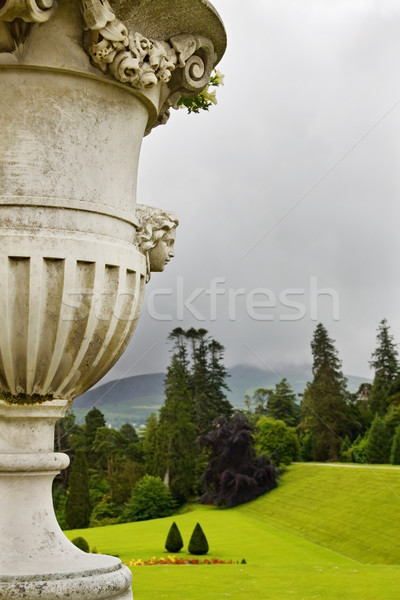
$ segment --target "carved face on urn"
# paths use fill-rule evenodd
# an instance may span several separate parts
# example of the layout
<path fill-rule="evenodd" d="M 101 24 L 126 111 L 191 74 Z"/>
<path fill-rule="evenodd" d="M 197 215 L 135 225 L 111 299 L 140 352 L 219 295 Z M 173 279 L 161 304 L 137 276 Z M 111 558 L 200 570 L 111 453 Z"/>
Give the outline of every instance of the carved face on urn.
<path fill-rule="evenodd" d="M 157 242 L 156 246 L 149 250 L 149 256 L 150 270 L 153 272 L 158 272 L 163 271 L 166 265 L 173 256 L 174 258 L 175 229 L 171 229 Z"/>
<path fill-rule="evenodd" d="M 139 222 L 139 227 L 136 241 L 140 251 L 147 256 L 148 267 L 148 271 L 155 272 L 159 272 L 163 271 L 166 265 L 174 255 L 175 232 L 179 222 L 175 214 L 169 211 L 164 211 L 157 207 L 153 207 L 145 205 L 137 205 L 136 212 Z"/>

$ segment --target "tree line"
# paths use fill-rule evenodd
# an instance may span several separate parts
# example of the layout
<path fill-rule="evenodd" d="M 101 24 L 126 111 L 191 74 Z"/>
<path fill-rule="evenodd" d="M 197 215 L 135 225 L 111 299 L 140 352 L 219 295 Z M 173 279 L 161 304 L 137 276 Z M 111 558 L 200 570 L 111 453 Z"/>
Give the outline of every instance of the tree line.
<path fill-rule="evenodd" d="M 203 330 L 175 328 L 168 337 L 171 354 L 165 380 L 165 399 L 158 415 L 154 413 L 149 417 L 144 435 L 139 437 L 133 426 L 127 423 L 118 430 L 107 427 L 103 414 L 96 407 L 87 413 L 84 424 L 78 425 L 72 412 L 57 423 L 54 449 L 70 454 L 72 465 L 55 479 L 53 494 L 56 513 L 62 527 L 75 528 L 116 523 L 171 514 L 180 505 L 189 500 L 198 499 L 203 502 L 232 506 L 251 499 L 276 487 L 276 469 L 295 460 L 367 462 L 400 464 L 400 369 L 396 344 L 385 319 L 378 325 L 377 342 L 370 364 L 374 370 L 374 382 L 362 384 L 355 394 L 349 393 L 335 345 L 322 323 L 317 325 L 311 343 L 313 360 L 312 378 L 299 400 L 285 377 L 273 389 L 259 388 L 244 398 L 244 410 L 234 410 L 228 399 L 227 371 L 224 365 L 224 347 Z"/>

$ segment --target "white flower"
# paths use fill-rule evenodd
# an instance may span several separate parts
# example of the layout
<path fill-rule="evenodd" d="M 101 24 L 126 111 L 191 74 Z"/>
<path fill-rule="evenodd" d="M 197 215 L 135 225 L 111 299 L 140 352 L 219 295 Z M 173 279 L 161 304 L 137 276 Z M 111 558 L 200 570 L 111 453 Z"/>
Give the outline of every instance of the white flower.
<path fill-rule="evenodd" d="M 201 91 L 201 93 L 205 99 L 215 105 L 217 104 L 216 91 L 209 92 L 207 87 L 202 93 Z"/>
<path fill-rule="evenodd" d="M 215 74 L 212 78 L 214 81 L 216 86 L 223 86 L 224 84 L 224 79 L 225 77 L 219 70 L 215 69 Z"/>

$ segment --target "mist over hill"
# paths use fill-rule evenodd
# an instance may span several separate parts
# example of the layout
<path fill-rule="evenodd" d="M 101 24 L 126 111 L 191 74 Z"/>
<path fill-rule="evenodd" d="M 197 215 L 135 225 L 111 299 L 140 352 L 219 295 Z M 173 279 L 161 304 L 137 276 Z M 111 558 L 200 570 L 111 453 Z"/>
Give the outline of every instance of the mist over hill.
<path fill-rule="evenodd" d="M 78 422 L 82 422 L 86 413 L 95 406 L 105 414 L 106 422 L 117 428 L 127 422 L 139 427 L 144 424 L 151 413 L 159 410 L 164 401 L 164 373 L 142 374 L 108 382 L 93 388 L 75 400 L 73 407 Z M 251 365 L 240 364 L 228 370 L 229 375 L 226 380 L 230 390 L 227 394 L 229 400 L 235 408 L 244 408 L 244 396 L 261 387 L 268 388 L 274 387 L 283 377 L 287 378 L 296 394 L 302 394 L 308 381 L 312 380 L 311 366 L 307 365 L 299 366 L 285 366 L 273 371 L 259 368 Z M 360 384 L 369 380 L 355 376 L 347 375 L 349 392 L 355 392 Z"/>

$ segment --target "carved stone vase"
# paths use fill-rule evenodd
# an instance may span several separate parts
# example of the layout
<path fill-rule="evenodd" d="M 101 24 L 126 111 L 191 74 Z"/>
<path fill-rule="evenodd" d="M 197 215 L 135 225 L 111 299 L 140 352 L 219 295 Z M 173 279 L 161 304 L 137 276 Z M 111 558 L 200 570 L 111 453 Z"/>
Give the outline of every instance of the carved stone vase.
<path fill-rule="evenodd" d="M 68 541 L 59 528 L 52 506 L 51 491 L 53 477 L 69 464 L 67 455 L 53 452 L 54 425 L 74 399 L 98 381 L 119 358 L 132 336 L 141 308 L 149 263 L 137 242 L 138 222 L 135 213 L 137 164 L 143 136 L 168 118 L 169 110 L 182 96 L 197 95 L 207 84 L 211 71 L 225 50 L 225 34 L 221 20 L 207 0 L 111 0 L 45 0 L 0 0 L 0 542 L 0 599 L 60 600 L 67 599 L 127 600 L 132 598 L 130 571 L 117 558 L 83 553 Z"/>

